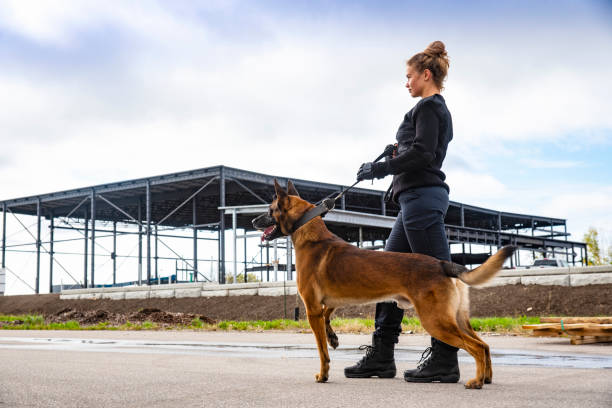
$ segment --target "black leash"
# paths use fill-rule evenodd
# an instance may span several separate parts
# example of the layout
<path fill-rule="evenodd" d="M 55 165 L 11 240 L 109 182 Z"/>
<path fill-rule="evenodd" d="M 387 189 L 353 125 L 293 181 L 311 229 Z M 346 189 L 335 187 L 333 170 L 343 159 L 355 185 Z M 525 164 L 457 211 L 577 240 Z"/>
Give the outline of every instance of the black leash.
<path fill-rule="evenodd" d="M 335 208 L 336 201 L 342 198 L 341 197 L 363 180 L 358 180 L 347 188 L 342 190 L 334 198 L 328 197 L 325 198 L 315 207 L 308 211 L 294 224 L 292 233 L 314 218 L 319 216 L 323 217 L 330 211 Z M 385 148 L 382 154 L 375 159 L 374 162 L 378 162 L 383 158 L 392 154 L 394 146 L 390 145 Z"/>

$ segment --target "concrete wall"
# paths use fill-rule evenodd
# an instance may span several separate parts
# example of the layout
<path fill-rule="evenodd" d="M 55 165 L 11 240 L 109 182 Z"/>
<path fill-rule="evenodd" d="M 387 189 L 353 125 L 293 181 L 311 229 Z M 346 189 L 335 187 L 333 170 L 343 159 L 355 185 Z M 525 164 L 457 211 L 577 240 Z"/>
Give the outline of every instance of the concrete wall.
<path fill-rule="evenodd" d="M 161 285 L 105 288 L 72 289 L 61 291 L 60 299 L 137 299 L 160 298 L 209 297 L 246 295 L 255 296 L 272 296 L 293 295 L 297 294 L 297 289 L 294 281 L 286 282 L 264 282 L 229 284 L 222 285 L 202 282 Z M 482 287 L 522 284 L 527 285 L 545 285 L 582 286 L 596 284 L 612 284 L 612 265 L 608 266 L 602 266 L 570 268 L 514 269 L 501 271 L 495 278 Z"/>

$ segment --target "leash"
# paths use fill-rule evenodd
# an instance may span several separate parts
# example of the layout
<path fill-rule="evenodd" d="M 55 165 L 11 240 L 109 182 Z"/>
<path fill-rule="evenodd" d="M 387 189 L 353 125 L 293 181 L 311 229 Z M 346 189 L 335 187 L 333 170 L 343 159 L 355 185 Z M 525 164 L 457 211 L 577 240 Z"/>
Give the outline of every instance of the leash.
<path fill-rule="evenodd" d="M 305 213 L 294 225 L 291 234 L 311 220 L 319 216 L 323 217 L 330 211 L 335 208 L 336 201 L 340 199 L 350 190 L 363 180 L 358 180 L 347 188 L 341 190 L 339 194 L 332 198 L 328 196 L 322 200 L 320 203 L 310 210 Z M 385 148 L 382 154 L 377 157 L 373 162 L 378 162 L 383 158 L 392 154 L 394 146 L 390 145 Z"/>

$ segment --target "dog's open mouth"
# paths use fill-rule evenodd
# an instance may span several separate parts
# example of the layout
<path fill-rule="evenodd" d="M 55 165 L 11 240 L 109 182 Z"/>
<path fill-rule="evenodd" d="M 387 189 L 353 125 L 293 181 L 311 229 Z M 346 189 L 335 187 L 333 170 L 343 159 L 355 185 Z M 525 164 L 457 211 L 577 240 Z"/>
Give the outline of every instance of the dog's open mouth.
<path fill-rule="evenodd" d="M 277 225 L 273 225 L 271 226 L 266 228 L 262 234 L 261 239 L 262 243 L 264 241 L 269 241 L 273 239 L 274 239 L 276 232 L 277 234 L 278 227 Z"/>

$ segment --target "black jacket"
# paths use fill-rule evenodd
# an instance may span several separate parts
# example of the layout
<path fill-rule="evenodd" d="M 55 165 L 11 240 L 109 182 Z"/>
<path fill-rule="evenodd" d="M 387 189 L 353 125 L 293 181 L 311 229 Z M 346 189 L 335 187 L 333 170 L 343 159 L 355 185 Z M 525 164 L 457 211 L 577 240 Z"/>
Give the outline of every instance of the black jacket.
<path fill-rule="evenodd" d="M 389 159 L 384 163 L 386 174 L 393 174 L 393 200 L 397 202 L 397 196 L 405 190 L 427 186 L 442 186 L 449 192 L 449 187 L 444 181 L 446 177 L 441 168 L 447 149 L 448 143 L 453 139 L 452 121 L 450 113 L 447 108 L 443 97 L 437 93 L 429 97 L 421 99 L 405 116 L 397 132 L 398 151 L 396 157 Z"/>

